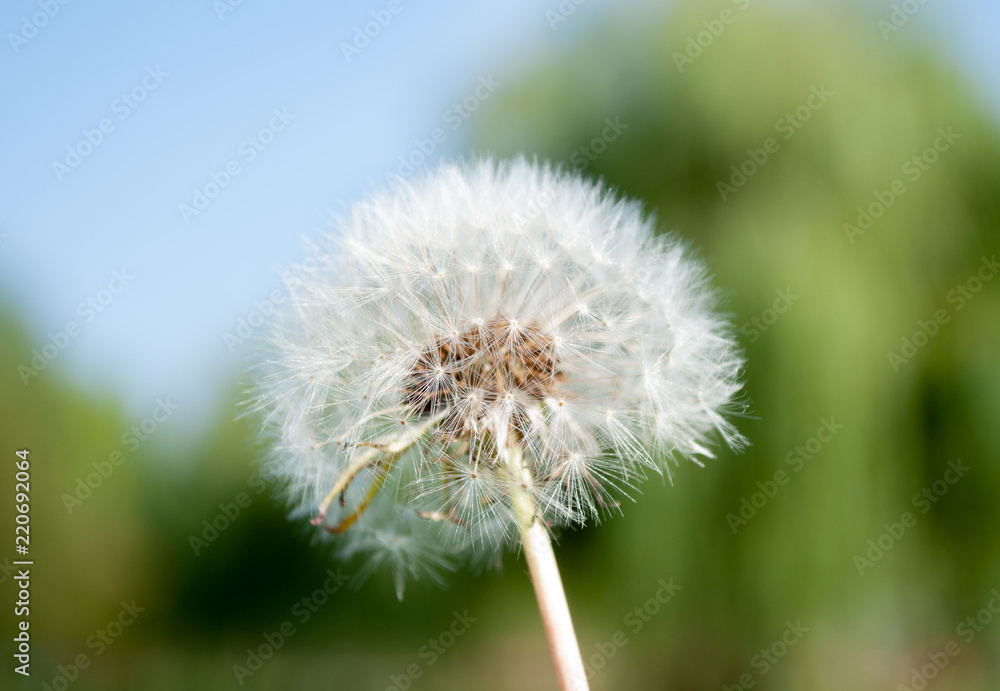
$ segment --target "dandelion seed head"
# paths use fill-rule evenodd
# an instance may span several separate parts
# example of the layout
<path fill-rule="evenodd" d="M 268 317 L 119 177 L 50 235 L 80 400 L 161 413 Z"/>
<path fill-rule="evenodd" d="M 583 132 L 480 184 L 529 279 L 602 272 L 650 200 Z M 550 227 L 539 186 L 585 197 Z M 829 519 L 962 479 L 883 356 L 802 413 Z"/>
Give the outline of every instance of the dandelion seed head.
<path fill-rule="evenodd" d="M 270 359 L 253 403 L 276 438 L 269 472 L 282 483 L 295 515 L 319 516 L 322 525 L 337 532 L 343 554 L 364 553 L 395 568 L 398 588 L 406 575 L 435 578 L 458 561 L 488 562 L 518 538 L 509 488 L 523 483 L 547 525 L 580 525 L 619 509 L 650 472 L 660 473 L 671 458 L 708 456 L 717 440 L 738 449 L 745 441 L 727 418 L 742 409 L 736 399 L 742 361 L 703 268 L 674 236 L 655 235 L 653 223 L 636 204 L 572 174 L 522 160 L 446 165 L 420 179 L 400 183 L 353 207 L 325 239 L 317 263 L 293 269 L 285 278 L 292 299 L 274 321 Z M 529 479 L 510 471 L 508 449 L 519 447 Z"/>

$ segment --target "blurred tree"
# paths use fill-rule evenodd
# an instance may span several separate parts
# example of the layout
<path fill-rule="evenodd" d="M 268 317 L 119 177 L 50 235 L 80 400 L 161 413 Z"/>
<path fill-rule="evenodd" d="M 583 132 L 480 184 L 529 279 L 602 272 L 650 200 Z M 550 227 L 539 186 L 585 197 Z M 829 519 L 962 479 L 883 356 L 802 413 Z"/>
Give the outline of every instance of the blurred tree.
<path fill-rule="evenodd" d="M 501 155 L 537 155 L 602 178 L 623 193 L 644 199 L 663 224 L 702 247 L 730 306 L 748 354 L 747 389 L 755 418 L 740 425 L 755 444 L 742 458 L 725 453 L 706 470 L 681 467 L 669 492 L 647 486 L 652 495 L 594 534 L 583 562 L 591 587 L 608 591 L 587 622 L 609 621 L 649 595 L 657 578 L 669 574 L 685 587 L 671 612 L 656 619 L 626 652 L 637 669 L 663 669 L 657 683 L 616 665 L 600 688 L 707 688 L 736 683 L 743 672 L 760 681 L 764 665 L 752 667 L 751 657 L 780 638 L 787 619 L 812 627 L 798 650 L 760 682 L 765 688 L 875 688 L 908 680 L 907 670 L 988 600 L 998 574 L 996 419 L 1000 410 L 1000 362 L 996 355 L 1000 291 L 983 276 L 994 274 L 1000 216 L 1000 150 L 996 127 L 973 92 L 936 54 L 901 35 L 883 41 L 875 17 L 843 7 L 799 9 L 762 3 L 684 2 L 660 22 L 606 27 L 564 50 L 496 98 L 476 122 L 480 148 Z M 868 548 L 906 512 L 916 525 L 881 541 L 889 551 Z M 960 457 L 970 478 L 944 483 L 949 461 Z M 982 676 L 983 660 L 970 654 L 960 675 Z"/>

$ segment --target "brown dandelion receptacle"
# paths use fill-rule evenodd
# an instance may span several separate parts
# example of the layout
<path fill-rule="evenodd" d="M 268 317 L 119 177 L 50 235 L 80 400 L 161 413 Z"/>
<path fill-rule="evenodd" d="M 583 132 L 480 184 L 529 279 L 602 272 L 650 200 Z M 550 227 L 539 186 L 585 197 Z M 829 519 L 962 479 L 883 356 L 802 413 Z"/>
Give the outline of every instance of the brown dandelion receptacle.
<path fill-rule="evenodd" d="M 496 318 L 475 323 L 461 331 L 456 330 L 446 336 L 438 336 L 419 356 L 404 384 L 404 403 L 414 415 L 425 416 L 448 408 L 450 412 L 437 430 L 437 434 L 457 439 L 477 434 L 489 425 L 485 418 L 497 403 L 509 400 L 512 410 L 509 433 L 516 434 L 526 417 L 526 409 L 555 394 L 558 383 L 562 378 L 554 339 L 534 323 L 520 323 L 515 320 Z"/>

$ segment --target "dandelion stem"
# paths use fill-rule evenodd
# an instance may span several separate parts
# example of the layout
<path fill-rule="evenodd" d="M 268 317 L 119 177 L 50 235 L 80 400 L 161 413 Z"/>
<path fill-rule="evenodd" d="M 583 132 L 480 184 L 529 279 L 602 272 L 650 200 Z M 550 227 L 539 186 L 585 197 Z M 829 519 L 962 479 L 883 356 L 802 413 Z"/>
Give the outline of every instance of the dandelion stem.
<path fill-rule="evenodd" d="M 515 445 L 508 449 L 508 463 L 513 476 L 512 500 L 533 585 L 562 691 L 588 691 L 589 687 L 561 579 L 547 530 L 537 519 L 535 507 L 527 489 L 532 481 L 530 470 L 524 466 L 521 447 Z"/>

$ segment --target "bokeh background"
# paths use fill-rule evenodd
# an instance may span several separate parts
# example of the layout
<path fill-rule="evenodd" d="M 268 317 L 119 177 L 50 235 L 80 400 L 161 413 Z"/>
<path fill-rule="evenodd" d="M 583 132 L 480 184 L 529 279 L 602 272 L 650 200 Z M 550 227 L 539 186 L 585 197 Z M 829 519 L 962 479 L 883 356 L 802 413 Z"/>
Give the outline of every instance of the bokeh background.
<path fill-rule="evenodd" d="M 644 200 L 663 228 L 690 238 L 717 277 L 748 358 L 745 383 L 752 414 L 738 424 L 754 445 L 741 455 L 724 452 L 704 468 L 682 463 L 669 483 L 650 481 L 638 503 L 602 525 L 560 535 L 557 550 L 593 689 L 995 689 L 1000 687 L 1000 467 L 1000 293 L 996 262 L 1000 233 L 1000 7 L 989 0 L 865 2 L 718 1 L 690 2 L 278 3 L 197 0 L 139 5 L 16 0 L 0 8 L 0 334 L 0 619 L 3 689 L 553 689 L 556 681 L 523 562 L 510 557 L 501 572 L 451 575 L 447 588 L 412 582 L 399 603 L 387 573 L 325 595 L 328 570 L 350 577 L 360 565 L 336 563 L 305 526 L 291 524 L 255 471 L 262 453 L 252 419 L 236 419 L 264 315 L 284 299 L 281 270 L 302 257 L 327 220 L 395 174 L 407 176 L 456 156 L 524 154 L 558 162 Z M 32 677 L 13 674 L 14 453 L 25 447 L 32 458 Z M 198 194 L 234 160 L 239 169 L 198 212 Z M 247 654 L 270 641 L 282 643 L 258 668 Z M 465 611 L 475 621 L 456 639 L 444 634 Z M 681 589 L 662 606 L 655 597 L 670 580 Z"/>

